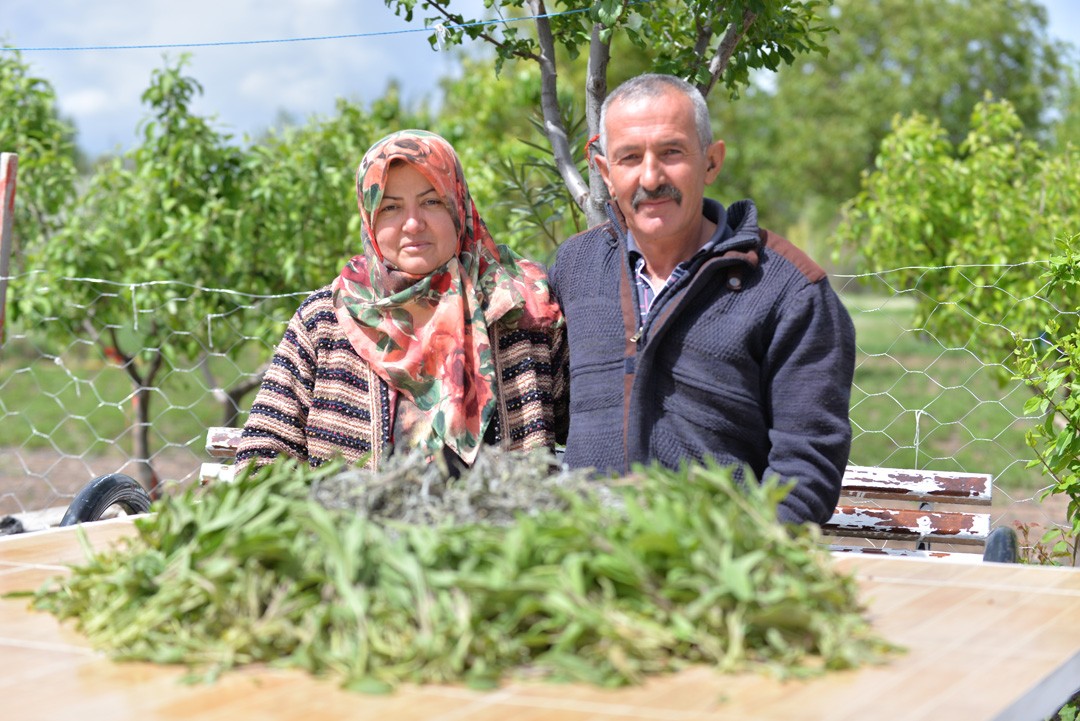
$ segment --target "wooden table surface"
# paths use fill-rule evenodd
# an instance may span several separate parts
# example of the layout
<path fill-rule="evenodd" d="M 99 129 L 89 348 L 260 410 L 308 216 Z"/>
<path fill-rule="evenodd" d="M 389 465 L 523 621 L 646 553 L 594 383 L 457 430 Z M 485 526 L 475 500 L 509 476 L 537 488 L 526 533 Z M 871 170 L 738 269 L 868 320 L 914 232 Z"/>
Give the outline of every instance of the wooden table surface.
<path fill-rule="evenodd" d="M 30 610 L 26 599 L 0 599 L 0 708 L 5 719 L 140 719 L 356 719 L 518 721 L 545 719 L 560 721 L 807 719 L 919 719 L 1047 719 L 1080 685 L 1080 570 L 1016 565 L 951 563 L 947 561 L 840 556 L 835 563 L 856 573 L 876 630 L 909 651 L 884 666 L 828 674 L 811 680 L 781 682 L 759 674 L 723 675 L 704 667 L 653 680 L 640 687 L 611 691 L 587 686 L 517 681 L 487 693 L 449 686 L 405 687 L 386 697 L 343 692 L 332 681 L 315 679 L 301 672 L 255 669 L 230 672 L 213 684 L 182 684 L 183 669 L 146 663 L 114 663 L 95 651 L 67 624 L 61 626 L 51 615 Z M 83 556 L 73 529 L 54 529 L 0 538 L 0 593 L 36 588 Z M 97 547 L 133 531 L 129 518 L 88 525 L 90 539 Z"/>

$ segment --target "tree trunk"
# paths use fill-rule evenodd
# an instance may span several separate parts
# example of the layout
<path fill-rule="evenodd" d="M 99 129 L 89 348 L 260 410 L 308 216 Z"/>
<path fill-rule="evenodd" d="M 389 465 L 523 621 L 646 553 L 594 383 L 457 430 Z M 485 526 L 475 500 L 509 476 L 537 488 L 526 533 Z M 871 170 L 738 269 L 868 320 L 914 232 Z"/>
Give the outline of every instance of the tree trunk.
<path fill-rule="evenodd" d="M 586 120 L 590 139 L 599 134 L 600 112 L 608 91 L 606 77 L 610 56 L 610 42 L 605 42 L 602 37 L 603 25 L 594 24 L 591 32 L 590 51 L 587 68 L 586 89 Z M 588 167 L 589 177 L 589 193 L 587 202 L 584 208 L 588 226 L 593 227 L 606 221 L 605 207 L 609 199 L 607 188 L 594 162 L 590 162 Z"/>
<path fill-rule="evenodd" d="M 545 134 L 552 148 L 555 163 L 567 189 L 577 205 L 588 214 L 589 189 L 574 164 L 566 129 L 563 123 L 557 90 L 557 72 L 555 60 L 555 44 L 550 25 L 546 17 L 546 9 L 542 0 L 529 0 L 529 9 L 536 18 L 537 35 L 541 53 L 538 59 L 541 73 L 541 105 Z"/>
<path fill-rule="evenodd" d="M 150 389 L 143 386 L 137 388 L 132 400 L 134 412 L 133 427 L 133 450 L 137 479 L 155 501 L 160 496 L 159 479 L 150 461 L 149 429 Z"/>

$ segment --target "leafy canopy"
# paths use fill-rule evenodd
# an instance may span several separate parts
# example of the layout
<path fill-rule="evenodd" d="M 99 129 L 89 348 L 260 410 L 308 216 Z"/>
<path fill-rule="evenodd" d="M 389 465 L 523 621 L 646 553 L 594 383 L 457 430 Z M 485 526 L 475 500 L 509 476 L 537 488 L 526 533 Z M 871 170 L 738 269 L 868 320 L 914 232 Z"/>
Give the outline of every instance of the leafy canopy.
<path fill-rule="evenodd" d="M 1080 545 L 1080 327 L 1077 323 L 1076 304 L 1067 307 L 1060 316 L 1049 320 L 1041 337 L 1034 341 L 1018 337 L 1016 352 L 1017 376 L 1025 381 L 1036 393 L 1026 404 L 1025 411 L 1042 419 L 1027 434 L 1027 441 L 1037 457 L 1028 465 L 1041 467 L 1052 482 L 1042 496 L 1063 495 L 1068 501 L 1066 513 L 1068 526 L 1064 533 L 1052 528 L 1042 538 L 1043 543 L 1051 544 L 1051 558 L 1064 560 L 1070 566 L 1075 566 Z M 1053 297 L 1075 298 L 1080 291 L 1080 234 L 1074 234 L 1060 241 L 1058 252 L 1052 257 L 1047 275 Z"/>
<path fill-rule="evenodd" d="M 827 17 L 837 31 L 825 37 L 824 52 L 801 55 L 771 76 L 759 75 L 738 101 L 715 107 L 721 137 L 728 141 L 729 151 L 720 183 L 733 185 L 729 197 L 752 197 L 758 202 L 765 224 L 787 233 L 799 222 L 810 224 L 809 232 L 819 236 L 834 222 L 840 205 L 858 192 L 860 173 L 870 168 L 894 116 L 918 113 L 936 118 L 949 141 L 958 146 L 967 135 L 971 113 L 987 92 L 1010 102 L 1028 132 L 1041 139 L 1067 84 L 1067 58 L 1063 44 L 1049 35 L 1046 8 L 1032 0 L 834 0 Z"/>
<path fill-rule="evenodd" d="M 733 92 L 749 83 L 753 69 L 775 69 L 800 54 L 823 51 L 823 37 L 832 30 L 824 18 L 825 0 L 792 3 L 781 0 L 694 0 L 639 2 L 624 0 L 567 1 L 548 4 L 539 0 L 485 1 L 485 6 L 498 22 L 466 17 L 455 10 L 453 0 L 384 0 L 387 6 L 411 22 L 417 11 L 426 13 L 425 24 L 433 30 L 430 40 L 433 48 L 451 47 L 478 40 L 495 50 L 494 65 L 497 75 L 511 62 L 529 63 L 539 69 L 541 86 L 539 101 L 543 131 L 550 149 L 551 162 L 574 204 L 584 212 L 590 225 L 603 220 L 607 191 L 595 168 L 582 172 L 582 154 L 576 113 L 583 113 L 581 137 L 590 138 L 598 133 L 600 106 L 607 95 L 609 66 L 619 81 L 621 68 L 644 68 L 683 76 L 698 86 L 705 96 L 719 83 Z M 558 79 L 581 77 L 572 68 L 585 64 L 584 83 L 568 90 Z M 539 206 L 557 194 L 545 189 L 529 200 Z"/>
<path fill-rule="evenodd" d="M 55 91 L 48 81 L 32 74 L 29 66 L 18 51 L 5 46 L 0 53 L 0 152 L 18 154 L 18 190 L 13 229 L 14 238 L 25 254 L 41 247 L 63 222 L 64 216 L 75 196 L 75 182 L 77 170 L 73 127 L 58 114 Z M 17 263 L 22 254 L 12 253 Z"/>
<path fill-rule="evenodd" d="M 946 342 L 976 350 L 986 362 L 1001 363 L 1012 353 L 1014 333 L 1028 339 L 1039 336 L 1050 314 L 1080 305 L 1080 292 L 1073 287 L 1066 296 L 1048 293 L 1042 265 L 1055 251 L 1055 236 L 1074 230 L 1080 213 L 1080 150 L 1068 145 L 1059 153 L 1048 153 L 1024 133 L 1024 126 L 1010 101 L 987 99 L 975 106 L 966 139 L 955 145 L 940 122 L 919 114 L 896 120 L 894 130 L 883 143 L 873 171 L 863 175 L 862 190 L 848 205 L 836 236 L 843 245 L 856 248 L 864 266 L 870 273 L 889 268 L 905 288 L 919 288 L 916 323 Z"/>

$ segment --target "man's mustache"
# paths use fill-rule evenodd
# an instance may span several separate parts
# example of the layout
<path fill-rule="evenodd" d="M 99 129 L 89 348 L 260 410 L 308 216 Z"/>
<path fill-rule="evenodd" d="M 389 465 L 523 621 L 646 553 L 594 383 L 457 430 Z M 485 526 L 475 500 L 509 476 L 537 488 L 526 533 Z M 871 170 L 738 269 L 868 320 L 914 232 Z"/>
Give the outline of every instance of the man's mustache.
<path fill-rule="evenodd" d="M 632 209 L 636 212 L 640 203 L 653 200 L 671 199 L 681 206 L 682 196 L 681 192 L 676 188 L 669 184 L 664 184 L 653 190 L 646 190 L 639 186 L 632 197 L 631 202 Z"/>

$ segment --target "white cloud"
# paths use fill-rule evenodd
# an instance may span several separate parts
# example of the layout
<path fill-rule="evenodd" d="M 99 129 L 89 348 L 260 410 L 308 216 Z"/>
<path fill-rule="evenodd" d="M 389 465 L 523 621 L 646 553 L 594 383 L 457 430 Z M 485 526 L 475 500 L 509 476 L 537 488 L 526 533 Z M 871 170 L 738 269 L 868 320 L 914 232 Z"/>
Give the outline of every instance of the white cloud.
<path fill-rule="evenodd" d="M 64 107 L 64 112 L 79 117 L 94 117 L 112 109 L 109 96 L 104 90 L 97 88 L 82 88 L 65 98 Z"/>
<path fill-rule="evenodd" d="M 410 26 L 387 9 L 381 0 L 296 0 L 268 3 L 251 0 L 141 0 L 97 0 L 92 4 L 82 0 L 4 0 L 4 11 L 0 18 L 0 38 L 19 48 L 55 48 L 22 53 L 34 73 L 48 80 L 55 87 L 61 112 L 76 123 L 80 144 L 93 155 L 135 142 L 137 124 L 146 114 L 140 100 L 154 70 L 162 68 L 166 56 L 174 61 L 184 52 L 192 56 L 186 72 L 201 83 L 205 94 L 193 105 L 196 112 L 215 116 L 225 129 L 237 135 L 258 132 L 273 122 L 281 110 L 298 119 L 331 112 L 338 96 L 368 102 L 382 95 L 391 77 L 400 82 L 405 99 L 416 100 L 433 92 L 439 77 L 451 69 L 447 59 L 431 51 L 424 32 L 396 33 L 401 30 L 423 27 L 419 18 Z M 157 47 L 141 49 L 62 50 L 95 46 L 158 46 L 198 43 L 199 47 Z M 368 34 L 364 37 L 266 43 L 257 41 Z M 467 0 L 477 14 L 482 13 L 482 0 Z"/>

